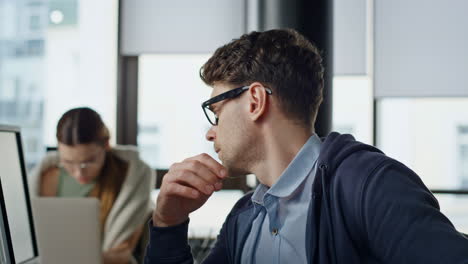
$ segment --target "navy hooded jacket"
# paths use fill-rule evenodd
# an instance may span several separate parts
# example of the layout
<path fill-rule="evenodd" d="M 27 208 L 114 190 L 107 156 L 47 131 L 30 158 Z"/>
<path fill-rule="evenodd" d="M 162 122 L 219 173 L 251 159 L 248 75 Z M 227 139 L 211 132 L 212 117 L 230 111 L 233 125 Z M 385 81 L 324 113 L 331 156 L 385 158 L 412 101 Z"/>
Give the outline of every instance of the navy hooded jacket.
<path fill-rule="evenodd" d="M 404 165 L 384 155 L 380 150 L 354 140 L 353 136 L 331 133 L 323 142 L 318 161 L 318 168 L 314 182 L 308 216 L 308 225 L 304 227 L 306 234 L 306 246 L 308 262 L 313 264 L 362 263 L 383 263 L 468 264 L 468 239 L 456 230 L 452 224 L 439 210 L 438 202 L 416 174 Z M 210 254 L 202 263 L 240 263 L 244 243 L 249 233 L 255 215 L 250 193 L 239 200 L 226 218 L 215 245 Z M 178 226 L 162 228 L 154 227 L 150 224 L 150 241 L 148 245 L 145 260 L 145 264 L 168 263 L 194 263 L 187 241 L 188 221 Z"/>

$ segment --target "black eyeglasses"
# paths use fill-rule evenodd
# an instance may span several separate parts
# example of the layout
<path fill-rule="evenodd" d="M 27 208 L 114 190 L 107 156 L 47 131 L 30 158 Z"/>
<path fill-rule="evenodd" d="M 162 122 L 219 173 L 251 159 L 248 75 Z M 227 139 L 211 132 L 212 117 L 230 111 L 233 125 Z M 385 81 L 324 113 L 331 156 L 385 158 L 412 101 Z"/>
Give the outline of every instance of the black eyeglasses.
<path fill-rule="evenodd" d="M 236 88 L 216 96 L 202 103 L 202 108 L 209 122 L 214 126 L 218 125 L 218 117 L 213 111 L 210 106 L 215 103 L 228 99 L 231 99 L 236 97 L 242 94 L 242 93 L 250 88 L 250 86 L 245 86 L 237 88 Z M 265 87 L 266 92 L 270 95 L 272 94 L 272 93 L 271 89 Z"/>

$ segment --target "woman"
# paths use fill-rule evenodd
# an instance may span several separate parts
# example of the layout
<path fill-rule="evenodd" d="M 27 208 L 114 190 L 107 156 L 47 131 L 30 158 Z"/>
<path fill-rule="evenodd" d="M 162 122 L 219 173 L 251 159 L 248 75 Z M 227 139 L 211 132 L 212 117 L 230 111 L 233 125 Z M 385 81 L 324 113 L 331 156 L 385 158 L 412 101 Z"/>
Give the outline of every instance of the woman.
<path fill-rule="evenodd" d="M 109 144 L 109 132 L 98 113 L 89 108 L 74 108 L 65 113 L 58 122 L 57 129 L 58 151 L 49 153 L 32 173 L 32 191 L 34 195 L 49 197 L 96 197 L 101 201 L 100 220 L 102 235 L 103 263 L 130 263 L 135 262 L 131 254 L 140 237 L 145 221 L 149 216 L 153 207 L 150 197 L 150 192 L 154 187 L 155 175 L 152 169 L 139 159 L 138 152 L 131 146 L 120 146 L 111 148 Z"/>

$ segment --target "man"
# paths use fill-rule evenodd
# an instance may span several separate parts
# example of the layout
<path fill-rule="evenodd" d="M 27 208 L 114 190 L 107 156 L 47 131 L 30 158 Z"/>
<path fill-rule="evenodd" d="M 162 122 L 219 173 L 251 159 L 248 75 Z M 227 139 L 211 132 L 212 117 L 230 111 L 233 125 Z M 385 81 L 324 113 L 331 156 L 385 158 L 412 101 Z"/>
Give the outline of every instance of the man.
<path fill-rule="evenodd" d="M 222 165 L 205 153 L 174 164 L 164 178 L 150 227 L 150 238 L 145 263 L 193 263 L 187 240 L 189 214 L 203 205 L 212 193 L 222 188 L 222 182 L 228 175 L 255 174 L 260 184 L 255 191 L 240 199 L 227 217 L 215 245 L 204 263 L 448 263 L 455 264 L 468 263 L 468 242 L 439 210 L 437 201 L 415 173 L 400 163 L 387 157 L 378 149 L 355 141 L 352 136 L 333 133 L 322 140 L 314 133 L 314 122 L 322 99 L 323 81 L 323 65 L 318 49 L 294 30 L 272 30 L 261 33 L 252 32 L 218 49 L 202 68 L 200 74 L 205 83 L 213 87 L 212 98 L 201 105 L 212 126 L 205 137 L 213 143 Z"/>

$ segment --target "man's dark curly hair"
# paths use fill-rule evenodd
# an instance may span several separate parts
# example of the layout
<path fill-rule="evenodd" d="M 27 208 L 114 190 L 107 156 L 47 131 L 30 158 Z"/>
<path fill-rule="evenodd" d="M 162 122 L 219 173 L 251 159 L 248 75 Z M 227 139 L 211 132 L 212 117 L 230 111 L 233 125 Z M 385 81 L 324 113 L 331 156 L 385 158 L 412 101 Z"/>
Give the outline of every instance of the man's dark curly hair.
<path fill-rule="evenodd" d="M 200 69 L 200 76 L 207 85 L 212 86 L 216 83 L 223 83 L 238 86 L 248 85 L 254 82 L 259 82 L 272 89 L 274 97 L 276 96 L 283 111 L 288 117 L 299 122 L 307 127 L 313 127 L 318 109 L 323 97 L 324 76 L 324 70 L 320 53 L 316 47 L 297 31 L 290 29 L 277 29 L 263 32 L 252 32 L 244 35 L 217 49 L 213 55 Z"/>

